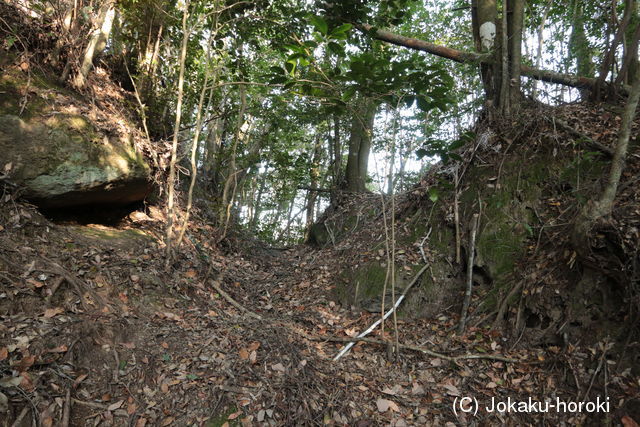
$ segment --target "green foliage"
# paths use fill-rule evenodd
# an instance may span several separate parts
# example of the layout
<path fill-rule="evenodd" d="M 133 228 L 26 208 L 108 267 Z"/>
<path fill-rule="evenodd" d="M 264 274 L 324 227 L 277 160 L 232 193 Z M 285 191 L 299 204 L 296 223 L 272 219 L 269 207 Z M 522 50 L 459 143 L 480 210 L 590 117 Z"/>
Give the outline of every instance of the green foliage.
<path fill-rule="evenodd" d="M 445 164 L 452 160 L 462 160 L 460 156 L 453 151 L 476 139 L 475 138 L 475 133 L 468 131 L 462 134 L 458 139 L 450 142 L 440 139 L 435 138 L 427 139 L 423 142 L 423 147 L 417 150 L 416 154 L 418 158 L 438 156 Z"/>

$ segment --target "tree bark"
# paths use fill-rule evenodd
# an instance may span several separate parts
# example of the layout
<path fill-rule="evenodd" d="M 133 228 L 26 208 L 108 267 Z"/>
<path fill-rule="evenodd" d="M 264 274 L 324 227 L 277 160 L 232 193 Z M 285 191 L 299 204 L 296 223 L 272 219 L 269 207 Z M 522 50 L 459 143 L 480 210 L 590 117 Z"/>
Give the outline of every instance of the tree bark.
<path fill-rule="evenodd" d="M 640 36 L 640 23 L 638 23 L 627 45 L 622 65 L 619 73 L 615 81 L 615 85 L 618 86 L 627 80 L 627 76 L 631 75 L 631 76 L 635 75 L 636 70 L 638 66 L 638 48 Z"/>
<path fill-rule="evenodd" d="M 598 78 L 597 78 L 593 95 L 596 100 L 598 100 L 600 96 L 600 90 L 604 85 L 606 78 L 609 73 L 615 58 L 615 53 L 619 44 L 623 39 L 624 34 L 633 14 L 633 10 L 636 8 L 635 0 L 627 0 L 623 17 L 618 27 L 611 45 L 607 51 L 601 65 Z"/>
<path fill-rule="evenodd" d="M 310 171 L 309 170 L 310 188 L 317 188 L 319 184 L 320 174 L 320 158 L 322 150 L 320 135 L 317 135 L 314 146 Z M 315 204 L 317 197 L 317 191 L 309 190 L 307 195 L 306 214 L 306 228 L 308 232 L 314 221 Z"/>
<path fill-rule="evenodd" d="M 524 0 L 511 0 L 507 3 L 511 9 L 509 32 L 509 98 L 510 106 L 514 107 L 520 102 L 521 96 L 521 75 L 522 71 L 521 67 L 522 49 L 522 37 L 524 21 Z"/>
<path fill-rule="evenodd" d="M 111 31 L 115 16 L 115 1 L 109 1 L 102 6 L 99 13 L 93 33 L 85 50 L 79 69 L 78 73 L 75 77 L 73 83 L 78 88 L 83 88 L 86 83 L 86 79 L 93 65 L 93 61 L 96 56 L 104 50 Z"/>
<path fill-rule="evenodd" d="M 166 255 L 165 266 L 168 270 L 173 258 L 173 240 L 174 206 L 177 153 L 182 110 L 185 66 L 189 33 L 187 25 L 189 2 L 184 5 L 182 21 L 182 27 L 183 33 L 180 55 L 178 89 L 176 111 L 170 162 L 167 189 L 167 195 L 168 199 L 167 204 L 166 250 Z"/>
<path fill-rule="evenodd" d="M 370 152 L 373 125 L 376 109 L 375 103 L 370 98 L 362 97 L 359 102 L 360 104 L 354 113 L 352 119 L 351 133 L 349 140 L 349 151 L 346 168 L 343 189 L 352 192 L 362 192 L 366 191 L 366 186 L 369 150 Z"/>

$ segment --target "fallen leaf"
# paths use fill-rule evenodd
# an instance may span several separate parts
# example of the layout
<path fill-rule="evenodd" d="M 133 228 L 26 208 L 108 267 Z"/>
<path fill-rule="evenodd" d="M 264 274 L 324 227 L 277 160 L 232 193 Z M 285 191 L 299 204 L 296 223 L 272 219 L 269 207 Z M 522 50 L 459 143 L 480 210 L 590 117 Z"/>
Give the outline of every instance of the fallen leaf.
<path fill-rule="evenodd" d="M 145 427 L 147 423 L 147 422 L 146 418 L 140 417 L 136 422 L 136 427 Z"/>
<path fill-rule="evenodd" d="M 5 360 L 8 356 L 8 349 L 5 347 L 0 347 L 0 361 L 1 361 Z"/>
<path fill-rule="evenodd" d="M 460 393 L 458 389 L 454 385 L 448 384 L 444 384 L 443 387 L 447 390 L 447 394 L 454 396 L 460 396 Z"/>
<path fill-rule="evenodd" d="M 161 391 L 164 393 L 168 393 L 169 389 L 169 385 L 166 383 L 162 383 L 160 387 Z"/>
<path fill-rule="evenodd" d="M 64 309 L 60 307 L 53 307 L 55 308 L 50 308 L 45 310 L 44 315 L 45 318 L 51 318 L 55 316 L 64 312 Z"/>
<path fill-rule="evenodd" d="M 0 387 L 2 387 L 6 388 L 18 386 L 22 382 L 22 378 L 21 376 L 15 377 L 7 377 L 9 376 L 0 379 Z"/>
<path fill-rule="evenodd" d="M 252 350 L 249 356 L 249 360 L 251 364 L 255 364 L 257 361 L 257 352 L 254 350 L 253 352 Z"/>
<path fill-rule="evenodd" d="M 242 414 L 242 411 L 238 411 L 234 413 L 233 413 L 228 416 L 228 420 L 233 420 L 235 419 Z"/>
<path fill-rule="evenodd" d="M 82 374 L 76 378 L 73 384 L 73 387 L 74 389 L 78 387 L 78 385 L 88 377 L 88 374 Z"/>
<path fill-rule="evenodd" d="M 274 371 L 285 372 L 286 369 L 285 368 L 281 363 L 278 363 L 271 366 Z"/>
<path fill-rule="evenodd" d="M 380 398 L 376 401 L 376 405 L 379 412 L 383 413 L 388 411 L 389 410 L 397 412 L 399 411 L 398 405 L 389 400 Z"/>
<path fill-rule="evenodd" d="M 110 411 L 114 411 L 122 406 L 124 402 L 124 400 L 120 400 L 108 406 L 107 410 Z"/>
<path fill-rule="evenodd" d="M 162 421 L 161 426 L 164 427 L 168 426 L 174 422 L 175 418 L 173 417 L 169 417 L 167 418 L 166 418 Z"/>
<path fill-rule="evenodd" d="M 134 403 L 129 403 L 127 407 L 127 413 L 128 415 L 132 415 L 136 412 L 137 408 L 137 405 Z"/>
<path fill-rule="evenodd" d="M 639 427 L 638 423 L 632 418 L 628 416 L 624 415 L 626 416 L 622 417 L 621 421 L 624 427 Z"/>
<path fill-rule="evenodd" d="M 26 370 L 34 364 L 35 360 L 35 356 L 31 355 L 26 355 L 28 356 L 25 356 L 18 362 L 17 367 L 18 371 L 22 372 Z"/>
<path fill-rule="evenodd" d="M 48 353 L 63 353 L 68 351 L 68 347 L 65 345 L 60 345 L 60 346 L 47 350 Z"/>
<path fill-rule="evenodd" d="M 242 348 L 244 349 L 240 349 L 239 353 L 239 357 L 243 360 L 245 360 L 249 359 L 249 353 L 246 349 Z"/>
<path fill-rule="evenodd" d="M 0 413 L 6 413 L 9 409 L 8 403 L 8 399 L 6 395 L 0 392 Z"/>

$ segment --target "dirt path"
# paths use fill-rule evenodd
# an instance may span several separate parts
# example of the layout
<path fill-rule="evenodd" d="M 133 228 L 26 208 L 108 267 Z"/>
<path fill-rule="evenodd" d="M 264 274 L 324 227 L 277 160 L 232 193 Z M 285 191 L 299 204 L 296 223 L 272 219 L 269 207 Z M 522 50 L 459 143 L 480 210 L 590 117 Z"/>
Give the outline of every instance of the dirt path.
<path fill-rule="evenodd" d="M 209 244 L 210 227 L 200 224 L 171 272 L 163 272 L 160 242 L 161 225 L 152 223 L 125 229 L 90 226 L 58 226 L 38 217 L 35 211 L 24 210 L 22 226 L 0 237 L 3 291 L 0 301 L 0 367 L 9 411 L 4 426 L 22 415 L 25 427 L 37 419 L 42 425 L 60 425 L 68 410 L 71 425 L 161 426 L 276 425 L 464 425 L 474 420 L 480 424 L 536 422 L 541 415 L 513 414 L 498 416 L 482 411 L 475 416 L 453 413 L 453 400 L 469 395 L 487 404 L 491 398 L 576 398 L 576 389 L 566 388 L 552 351 L 508 350 L 498 333 L 476 328 L 460 339 L 450 336 L 456 317 L 445 312 L 437 318 L 399 322 L 399 341 L 455 356 L 471 353 L 500 354 L 535 363 L 506 363 L 494 360 L 466 360 L 455 363 L 407 350 L 396 357 L 387 346 L 359 342 L 340 362 L 331 361 L 344 343 L 333 341 L 357 334 L 376 320 L 375 315 L 335 304 L 331 296 L 341 261 L 338 253 L 306 247 L 278 250 L 255 246 L 249 251 L 222 251 Z M 230 305 L 209 283 L 222 273 L 221 288 L 239 304 L 262 318 L 258 320 Z M 620 392 L 634 392 L 624 381 L 619 384 Z M 387 322 L 385 339 L 391 339 L 391 322 Z"/>

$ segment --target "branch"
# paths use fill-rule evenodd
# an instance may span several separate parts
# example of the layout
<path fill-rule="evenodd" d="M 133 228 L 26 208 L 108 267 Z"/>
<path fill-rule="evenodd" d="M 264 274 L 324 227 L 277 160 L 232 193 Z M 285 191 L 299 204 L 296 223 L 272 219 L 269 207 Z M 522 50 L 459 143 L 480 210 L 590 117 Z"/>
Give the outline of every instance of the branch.
<path fill-rule="evenodd" d="M 418 352 L 455 363 L 461 360 L 478 359 L 495 360 L 510 363 L 516 363 L 521 361 L 519 360 L 498 355 L 480 354 L 468 354 L 457 356 L 448 356 L 431 350 L 424 347 L 407 344 L 399 344 L 400 348 Z M 311 336 L 300 332 L 303 335 L 308 339 L 316 341 L 323 341 L 349 343 L 360 342 L 364 342 L 386 346 L 389 344 L 386 341 L 363 337 L 359 338 L 324 337 Z"/>
<path fill-rule="evenodd" d="M 324 192 L 329 193 L 335 191 L 335 190 L 323 188 L 317 188 L 304 186 L 300 186 L 299 185 L 298 190 L 304 190 L 318 192 Z"/>
<path fill-rule="evenodd" d="M 461 63 L 493 63 L 491 55 L 466 52 L 418 39 L 403 36 L 384 30 L 376 29 L 372 26 L 367 24 L 358 24 L 354 27 L 376 39 L 400 46 L 425 52 Z M 551 83 L 555 83 L 577 88 L 593 88 L 596 84 L 596 79 L 566 74 L 559 73 L 551 71 L 538 69 L 525 65 L 521 65 L 521 73 L 526 76 L 534 79 Z M 628 93 L 628 86 L 623 86 L 622 90 Z"/>
<path fill-rule="evenodd" d="M 221 275 L 215 280 L 210 280 L 209 282 L 214 289 L 229 303 L 240 311 L 253 318 L 258 320 L 262 320 L 262 317 L 254 313 L 241 305 L 236 301 L 227 293 L 221 288 L 219 280 L 221 280 Z"/>

